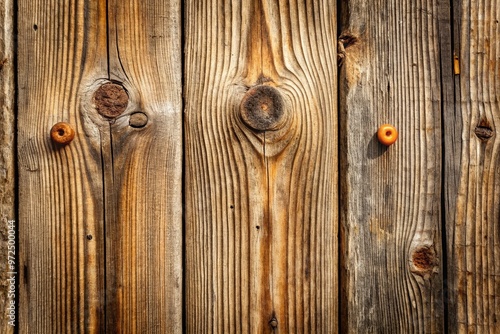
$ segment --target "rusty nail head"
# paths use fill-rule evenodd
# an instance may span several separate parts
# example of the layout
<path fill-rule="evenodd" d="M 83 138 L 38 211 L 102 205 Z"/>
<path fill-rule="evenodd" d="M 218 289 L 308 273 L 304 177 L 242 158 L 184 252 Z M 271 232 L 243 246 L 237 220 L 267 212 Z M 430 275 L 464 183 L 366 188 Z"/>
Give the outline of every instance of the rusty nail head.
<path fill-rule="evenodd" d="M 74 139 L 75 135 L 75 131 L 71 125 L 65 122 L 58 122 L 51 128 L 50 135 L 54 143 L 61 145 L 66 145 L 68 144 Z"/>

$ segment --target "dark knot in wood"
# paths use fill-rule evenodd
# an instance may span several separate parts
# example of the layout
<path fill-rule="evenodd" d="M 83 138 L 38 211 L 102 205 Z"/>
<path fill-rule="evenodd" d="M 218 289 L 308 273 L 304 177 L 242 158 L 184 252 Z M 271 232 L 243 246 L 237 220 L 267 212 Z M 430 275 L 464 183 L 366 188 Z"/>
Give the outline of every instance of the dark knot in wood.
<path fill-rule="evenodd" d="M 98 113 L 105 117 L 110 118 L 114 118 L 120 115 L 126 110 L 128 103 L 129 98 L 127 93 L 124 88 L 120 85 L 113 83 L 106 83 L 98 88 L 94 95 L 94 102 Z"/>
<path fill-rule="evenodd" d="M 434 249 L 431 247 L 423 247 L 418 249 L 413 253 L 412 257 L 413 269 L 412 271 L 417 274 L 423 275 L 432 273 L 437 263 L 436 255 Z"/>
<path fill-rule="evenodd" d="M 73 128 L 70 124 L 63 122 L 58 122 L 51 128 L 50 135 L 53 142 L 59 145 L 66 145 L 70 143 L 74 138 L 75 136 L 75 132 Z"/>
<path fill-rule="evenodd" d="M 278 322 L 276 318 L 274 317 L 269 321 L 269 325 L 273 328 L 271 329 L 276 329 L 278 326 Z"/>
<path fill-rule="evenodd" d="M 489 140 L 494 134 L 494 132 L 488 121 L 484 118 L 475 129 L 474 131 L 476 135 L 480 140 L 485 141 Z"/>
<path fill-rule="evenodd" d="M 284 107 L 283 99 L 277 89 L 273 87 L 265 85 L 260 85 L 250 88 L 243 98 L 240 107 L 241 118 L 246 125 L 251 128 L 258 131 L 262 131 L 277 130 L 283 125 Z"/>

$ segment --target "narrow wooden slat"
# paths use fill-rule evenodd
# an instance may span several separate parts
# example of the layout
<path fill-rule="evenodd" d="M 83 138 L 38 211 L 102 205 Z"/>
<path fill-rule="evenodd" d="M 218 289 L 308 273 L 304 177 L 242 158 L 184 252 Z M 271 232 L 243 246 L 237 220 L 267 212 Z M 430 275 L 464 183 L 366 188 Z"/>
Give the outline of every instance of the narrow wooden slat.
<path fill-rule="evenodd" d="M 185 1 L 185 91 L 186 217 L 185 304 L 186 330 L 191 333 L 208 332 L 283 332 L 335 332 L 337 328 L 337 197 L 336 42 L 336 9 L 333 1 L 212 1 Z"/>
<path fill-rule="evenodd" d="M 496 333 L 500 331 L 500 156 L 500 1 L 469 1 L 454 1 L 454 8 L 456 28 L 455 33 L 455 56 L 459 71 L 455 73 L 456 91 L 456 106 L 454 114 L 447 115 L 446 123 L 455 122 L 455 127 L 460 133 L 459 144 L 449 143 L 446 148 L 446 163 L 449 170 L 456 172 L 449 177 L 456 181 L 447 183 L 447 199 L 456 209 L 447 211 L 448 271 L 450 303 L 450 312 L 449 325 L 450 332 L 465 333 Z"/>
<path fill-rule="evenodd" d="M 15 254 L 16 250 L 12 248 L 13 244 L 8 244 L 9 226 L 16 226 L 8 222 L 15 219 L 15 183 L 14 112 L 14 93 L 15 89 L 14 78 L 14 63 L 13 0 L 0 0 L 0 333 L 12 333 L 14 328 L 10 322 L 15 320 L 16 315 L 12 308 L 11 301 L 14 301 L 12 287 L 17 285 L 20 276 L 8 273 L 16 271 L 11 269 L 8 262 Z"/>
<path fill-rule="evenodd" d="M 127 110 L 101 131 L 104 168 L 104 190 L 106 201 L 106 325 L 108 332 L 173 333 L 182 331 L 182 108 L 180 1 L 146 0 L 124 1 L 108 0 L 109 62 L 109 79 L 122 84 L 127 91 L 129 97 Z"/>
<path fill-rule="evenodd" d="M 340 98 L 341 224 L 341 332 L 356 333 L 379 333 L 442 332 L 443 326 L 441 220 L 441 87 L 440 83 L 439 22 L 442 11 L 437 1 L 375 1 L 352 0 L 343 3 L 340 35 L 346 54 L 339 81 Z M 376 136 L 377 128 L 384 123 L 393 124 L 399 132 L 399 138 L 394 145 L 387 148 L 379 143 Z"/>
<path fill-rule="evenodd" d="M 100 140 L 96 124 L 82 112 L 86 102 L 82 97 L 89 83 L 106 74 L 106 14 L 105 1 L 95 2 L 41 0 L 32 2 L 18 1 L 18 148 L 19 194 L 20 296 L 20 333 L 77 332 L 102 332 L 104 328 L 104 233 L 101 159 L 98 144 Z M 57 146 L 51 141 L 49 133 L 53 124 L 61 121 L 69 123 L 77 131 L 74 140 L 67 146 Z"/>

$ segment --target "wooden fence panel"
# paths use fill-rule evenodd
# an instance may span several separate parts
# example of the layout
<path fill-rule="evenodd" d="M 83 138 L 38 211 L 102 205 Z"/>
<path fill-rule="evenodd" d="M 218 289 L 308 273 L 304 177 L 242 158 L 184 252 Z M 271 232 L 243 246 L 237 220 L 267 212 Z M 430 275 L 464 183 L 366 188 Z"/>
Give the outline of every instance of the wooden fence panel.
<path fill-rule="evenodd" d="M 15 84 L 14 79 L 14 21 L 13 0 L 0 0 L 0 333 L 13 333 L 13 328 L 9 322 L 15 320 L 15 307 L 13 312 L 11 302 L 16 300 L 13 296 L 12 287 L 19 282 L 19 275 L 9 273 L 14 272 L 7 261 L 12 260 L 13 253 L 8 252 L 13 250 L 9 244 L 9 236 L 13 235 L 11 228 L 16 226 L 8 221 L 16 219 L 15 206 L 15 159 L 14 134 L 15 130 L 14 113 Z M 10 280 L 13 276 L 15 280 Z"/>
<path fill-rule="evenodd" d="M 181 282 L 182 244 L 182 140 L 180 44 L 180 4 L 175 1 L 126 1 L 59 2 L 46 0 L 31 4 L 19 3 L 19 174 L 21 273 L 21 332 L 92 332 L 117 331 L 180 332 L 182 324 L 182 286 Z M 64 120 L 76 129 L 76 138 L 64 147 L 52 144 L 48 135 L 51 125 Z"/>
<path fill-rule="evenodd" d="M 353 0 L 343 3 L 340 38 L 345 51 L 345 60 L 340 73 L 340 118 L 341 204 L 340 208 L 341 240 L 341 332 L 382 333 L 439 332 L 443 330 L 442 270 L 441 213 L 441 104 L 439 36 L 438 25 L 441 11 L 436 1 L 374 1 Z M 388 148 L 381 145 L 376 138 L 377 127 L 385 123 L 392 123 L 399 132 L 399 140 Z"/>
<path fill-rule="evenodd" d="M 180 18 L 180 1 L 148 0 L 108 0 L 109 44 L 109 78 L 122 83 L 129 95 L 127 117 L 119 117 L 114 124 L 109 125 L 110 141 L 106 144 L 105 159 L 110 162 L 109 173 L 105 172 L 106 220 L 106 271 L 107 325 L 108 331 L 170 333 L 182 331 L 182 102 Z"/>
<path fill-rule="evenodd" d="M 337 328 L 337 195 L 336 16 L 335 1 L 249 1 L 233 2 L 213 0 L 209 1 L 186 1 L 185 90 L 186 105 L 185 124 L 186 226 L 185 311 L 187 332 L 253 332 L 335 332 Z"/>
<path fill-rule="evenodd" d="M 455 109 L 453 113 L 448 113 L 445 122 L 454 125 L 452 130 L 459 133 L 456 140 L 447 140 L 445 160 L 450 178 L 446 184 L 448 206 L 452 209 L 447 210 L 448 272 L 449 306 L 449 330 L 453 333 L 500 333 L 500 145 L 500 1 L 496 0 L 490 1 L 462 0 L 454 2 L 455 34 Z M 451 137 L 452 131 L 445 136 Z"/>
<path fill-rule="evenodd" d="M 68 332 L 97 331 L 104 329 L 104 285 L 103 212 L 101 156 L 93 146 L 99 139 L 99 133 L 85 131 L 85 122 L 80 115 L 80 87 L 87 64 L 95 65 L 96 75 L 105 75 L 105 67 L 96 65 L 106 64 L 105 13 L 95 8 L 86 8 L 82 1 L 46 1 L 19 2 L 18 49 L 18 134 L 20 277 L 20 333 Z M 49 133 L 54 124 L 62 121 L 71 124 L 76 132 L 75 138 L 68 146 L 58 146 L 51 142 Z M 88 22 L 84 20 L 87 10 Z M 99 45 L 99 31 L 102 40 Z"/>

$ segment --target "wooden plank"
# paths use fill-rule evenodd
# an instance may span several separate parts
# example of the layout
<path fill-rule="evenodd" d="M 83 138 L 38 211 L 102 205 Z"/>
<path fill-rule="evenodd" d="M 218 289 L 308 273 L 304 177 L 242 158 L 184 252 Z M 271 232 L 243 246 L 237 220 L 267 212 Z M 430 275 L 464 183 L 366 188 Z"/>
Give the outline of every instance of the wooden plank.
<path fill-rule="evenodd" d="M 9 256 L 13 256 L 16 251 L 8 242 L 9 238 L 10 226 L 15 226 L 15 223 L 9 225 L 9 221 L 15 220 L 15 161 L 14 134 L 15 130 L 14 97 L 15 86 L 14 81 L 14 65 L 13 0 L 0 0 L 0 126 L 0 333 L 13 333 L 12 321 L 16 321 L 16 313 L 11 309 L 17 305 L 10 304 L 15 301 L 11 287 L 16 286 L 19 281 L 19 276 L 8 272 L 16 272 L 9 267 Z"/>
<path fill-rule="evenodd" d="M 20 7 L 20 62 L 19 146 L 21 217 L 26 226 L 22 231 L 21 246 L 26 250 L 22 258 L 23 274 L 26 278 L 21 296 L 24 331 L 36 332 L 88 330 L 92 332 L 117 331 L 180 332 L 182 325 L 181 265 L 182 261 L 182 139 L 180 47 L 180 6 L 178 2 L 148 1 L 126 2 L 100 1 L 86 4 L 45 2 L 34 7 Z M 74 125 L 77 135 L 74 141 L 65 147 L 56 147 L 49 142 L 47 125 L 62 120 Z M 110 105 L 119 111 L 110 118 Z M 122 92 L 120 101 L 112 94 Z M 62 32 L 59 26 L 66 26 L 68 31 Z"/>
<path fill-rule="evenodd" d="M 351 0 L 343 4 L 340 37 L 346 53 L 339 80 L 340 102 L 341 220 L 341 332 L 356 333 L 360 331 L 368 333 L 389 332 L 401 333 L 418 332 L 443 332 L 442 266 L 441 217 L 440 209 L 441 189 L 441 87 L 440 83 L 439 22 L 442 11 L 439 1 L 377 1 Z M 379 143 L 375 134 L 379 126 L 385 123 L 393 124 L 399 132 L 399 138 L 395 144 L 387 148 Z"/>
<path fill-rule="evenodd" d="M 102 193 L 102 162 L 100 154 L 98 125 L 85 114 L 85 92 L 89 83 L 106 74 L 106 2 L 58 1 L 42 0 L 35 2 L 18 2 L 18 148 L 19 194 L 20 290 L 20 333 L 27 333 L 104 331 L 104 205 Z M 66 146 L 57 146 L 51 141 L 49 133 L 53 124 L 61 121 L 69 123 L 76 131 L 75 139 Z"/>
<path fill-rule="evenodd" d="M 104 188 L 106 203 L 106 324 L 108 332 L 128 332 L 173 333 L 182 331 L 182 104 L 180 17 L 180 1 L 146 0 L 123 1 L 117 0 L 108 0 L 109 46 L 109 79 L 121 83 L 128 93 L 128 105 L 123 114 L 107 125 L 108 129 L 103 131 L 101 135 L 108 138 L 102 144 L 103 159 L 105 163 Z"/>
<path fill-rule="evenodd" d="M 193 333 L 204 332 L 337 332 L 337 174 L 336 47 L 336 14 L 335 1 L 250 1 L 232 2 L 211 0 L 206 2 L 186 1 L 185 90 L 186 231 L 185 289 L 186 330 Z"/>
<path fill-rule="evenodd" d="M 455 210 L 447 210 L 448 272 L 450 304 L 449 332 L 466 333 L 493 333 L 500 332 L 500 266 L 498 260 L 500 256 L 500 167 L 500 138 L 499 134 L 500 114 L 500 1 L 496 0 L 485 2 L 470 0 L 468 1 L 454 1 L 455 31 L 455 62 L 459 71 L 455 71 L 455 85 L 456 106 L 454 114 L 447 114 L 446 123 L 455 122 L 460 135 L 457 140 L 447 145 L 445 160 L 449 169 L 455 171 L 452 177 L 454 181 L 446 184 L 448 202 L 455 206 Z"/>

